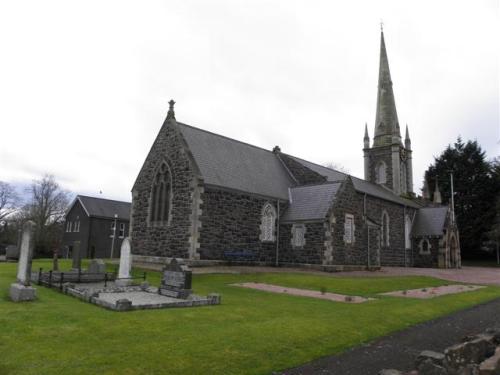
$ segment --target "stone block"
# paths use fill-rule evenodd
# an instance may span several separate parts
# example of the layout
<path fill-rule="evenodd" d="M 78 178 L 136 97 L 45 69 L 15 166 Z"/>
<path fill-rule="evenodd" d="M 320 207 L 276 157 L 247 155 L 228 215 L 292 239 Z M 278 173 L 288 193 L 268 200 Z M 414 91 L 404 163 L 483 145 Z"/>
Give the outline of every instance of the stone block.
<path fill-rule="evenodd" d="M 445 363 L 446 367 L 456 370 L 469 364 L 479 364 L 485 359 L 493 354 L 495 350 L 494 344 L 485 336 L 478 336 L 478 337 L 470 341 L 452 346 L 445 350 Z"/>
<path fill-rule="evenodd" d="M 441 353 L 433 351 L 425 350 L 420 353 L 416 360 L 415 365 L 416 368 L 419 368 L 420 364 L 425 361 L 429 360 L 434 364 L 441 366 L 443 366 L 444 361 L 445 357 L 443 353 Z"/>
<path fill-rule="evenodd" d="M 500 375 L 500 347 L 497 347 L 494 355 L 491 357 L 482 362 L 479 367 L 479 375 Z"/>
<path fill-rule="evenodd" d="M 9 290 L 10 299 L 14 302 L 32 301 L 37 298 L 36 297 L 36 289 L 33 287 L 29 286 L 25 286 L 21 284 L 17 283 L 13 283 L 15 284 L 11 284 L 10 291 Z"/>
<path fill-rule="evenodd" d="M 447 371 L 444 367 L 434 363 L 435 359 L 433 358 L 428 358 L 422 361 L 421 361 L 418 367 L 418 374 L 421 375 L 447 375 Z"/>
<path fill-rule="evenodd" d="M 220 304 L 221 302 L 221 298 L 220 294 L 214 293 L 209 293 L 207 297 L 209 301 L 209 304 Z"/>
<path fill-rule="evenodd" d="M 115 305 L 115 309 L 118 311 L 127 311 L 132 309 L 132 301 L 131 301 L 128 299 L 120 299 L 116 301 Z"/>

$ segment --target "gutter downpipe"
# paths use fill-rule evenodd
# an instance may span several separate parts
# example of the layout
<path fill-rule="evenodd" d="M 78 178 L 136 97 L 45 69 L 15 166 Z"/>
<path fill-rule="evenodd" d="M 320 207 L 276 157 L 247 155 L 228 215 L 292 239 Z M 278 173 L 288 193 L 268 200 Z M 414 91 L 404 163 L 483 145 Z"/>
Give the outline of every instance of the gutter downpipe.
<path fill-rule="evenodd" d="M 275 267 L 279 267 L 279 237 L 280 217 L 280 201 L 278 198 L 277 203 L 277 217 L 276 236 L 276 252 Z"/>
<path fill-rule="evenodd" d="M 371 266 L 370 261 L 370 240 L 369 235 L 370 235 L 369 231 L 369 227 L 367 218 L 366 207 L 366 192 L 364 195 L 363 206 L 363 208 L 364 218 L 367 229 L 367 266 L 368 270 L 369 270 Z"/>

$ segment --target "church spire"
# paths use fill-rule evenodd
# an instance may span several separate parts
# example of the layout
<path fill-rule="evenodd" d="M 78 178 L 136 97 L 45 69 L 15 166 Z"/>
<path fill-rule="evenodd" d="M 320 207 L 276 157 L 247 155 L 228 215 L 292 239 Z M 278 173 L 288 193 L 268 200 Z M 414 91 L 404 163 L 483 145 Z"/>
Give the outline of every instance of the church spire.
<path fill-rule="evenodd" d="M 367 125 L 365 122 L 365 126 L 364 143 L 364 148 L 366 149 L 370 147 L 370 140 L 367 127 Z"/>
<path fill-rule="evenodd" d="M 374 147 L 401 143 L 401 137 L 395 102 L 388 60 L 385 43 L 383 30 L 381 30 L 380 62 L 379 69 L 379 74 L 377 102 L 374 141 Z"/>

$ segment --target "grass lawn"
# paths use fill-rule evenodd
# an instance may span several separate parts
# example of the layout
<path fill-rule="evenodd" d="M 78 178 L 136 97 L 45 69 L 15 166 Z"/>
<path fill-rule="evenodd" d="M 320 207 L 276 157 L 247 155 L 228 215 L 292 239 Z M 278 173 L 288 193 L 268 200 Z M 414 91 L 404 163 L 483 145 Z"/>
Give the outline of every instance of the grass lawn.
<path fill-rule="evenodd" d="M 43 287 L 37 287 L 38 298 L 37 302 L 13 303 L 8 300 L 8 287 L 15 280 L 16 264 L 0 263 L 0 374 L 264 374 L 298 365 L 322 356 L 336 353 L 405 327 L 483 302 L 500 297 L 500 287 L 488 287 L 478 291 L 423 300 L 375 296 L 380 292 L 444 285 L 450 282 L 424 277 L 394 277 L 346 278 L 290 273 L 234 275 L 226 274 L 193 275 L 193 288 L 198 295 L 218 291 L 222 296 L 222 305 L 192 308 L 136 311 L 120 313 L 106 310 Z M 324 288 L 331 292 L 377 297 L 377 300 L 361 304 L 347 304 L 309 298 L 276 294 L 235 287 L 228 284 L 251 281 L 318 290 Z M 35 261 L 32 269 L 50 268 L 50 261 Z M 148 279 L 154 286 L 159 284 L 159 273 L 148 272 Z M 62 267 L 69 267 L 69 263 L 63 260 Z"/>

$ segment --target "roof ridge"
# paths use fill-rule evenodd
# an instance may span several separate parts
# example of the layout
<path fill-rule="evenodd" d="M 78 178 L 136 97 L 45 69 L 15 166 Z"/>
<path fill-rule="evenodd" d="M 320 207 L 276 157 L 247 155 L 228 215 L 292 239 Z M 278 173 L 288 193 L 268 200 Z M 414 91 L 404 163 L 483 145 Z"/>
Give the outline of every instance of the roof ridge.
<path fill-rule="evenodd" d="M 115 200 L 114 199 L 102 198 L 90 196 L 79 194 L 77 194 L 77 197 L 89 198 L 93 199 L 104 200 L 113 202 L 124 203 L 131 204 L 131 202 Z"/>
<path fill-rule="evenodd" d="M 249 143 L 238 140 L 227 136 L 223 135 L 210 131 L 177 121 L 177 124 L 180 125 L 184 126 L 197 130 L 222 138 L 252 147 L 261 150 L 265 151 L 269 153 L 274 154 L 272 151 L 259 146 L 253 145 Z"/>
<path fill-rule="evenodd" d="M 344 180 L 338 180 L 334 181 L 326 181 L 322 183 L 315 183 L 300 185 L 292 187 L 290 187 L 290 189 L 307 188 L 317 186 L 331 185 L 340 184 L 344 182 Z"/>

